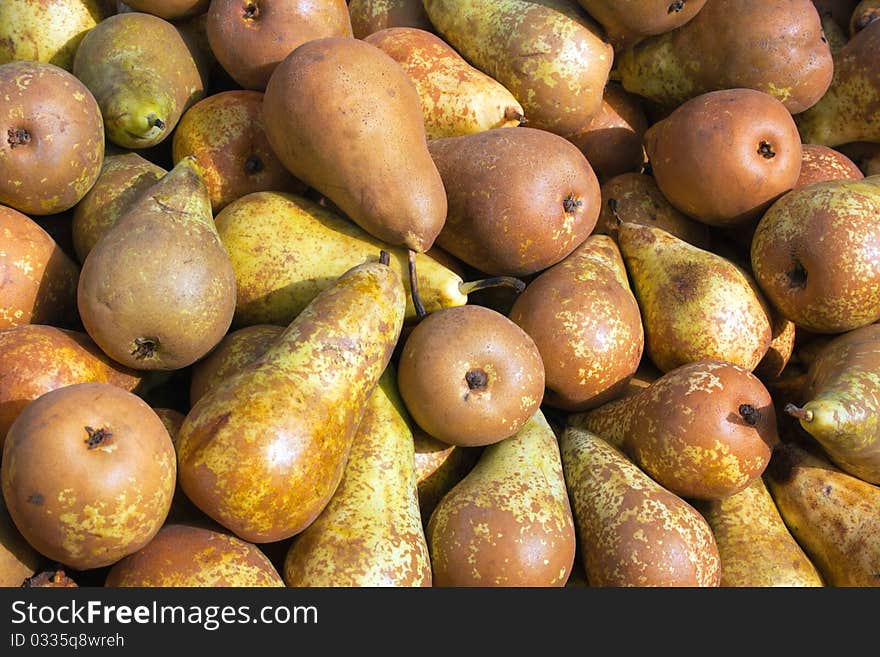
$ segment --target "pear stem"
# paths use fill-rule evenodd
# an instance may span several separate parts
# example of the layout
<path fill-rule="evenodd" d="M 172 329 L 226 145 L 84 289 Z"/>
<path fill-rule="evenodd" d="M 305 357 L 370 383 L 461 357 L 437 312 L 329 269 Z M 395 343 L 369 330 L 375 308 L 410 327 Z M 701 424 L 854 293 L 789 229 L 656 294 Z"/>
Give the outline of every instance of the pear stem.
<path fill-rule="evenodd" d="M 804 422 L 812 422 L 813 418 L 813 412 L 810 410 L 806 410 L 799 407 L 792 403 L 787 403 L 784 408 L 784 411 L 788 414 Z"/>
<path fill-rule="evenodd" d="M 489 288 L 505 286 L 513 288 L 520 294 L 525 288 L 527 283 L 517 278 L 506 276 L 500 276 L 472 281 L 459 283 L 459 290 L 461 294 L 466 295 L 481 290 Z"/>
<path fill-rule="evenodd" d="M 743 404 L 739 406 L 738 411 L 743 420 L 750 426 L 755 426 L 758 422 L 760 418 L 760 413 L 752 404 Z"/>
<path fill-rule="evenodd" d="M 416 252 L 408 248 L 408 259 L 411 294 L 416 313 L 419 319 L 423 319 L 427 314 L 420 297 L 418 289 L 416 266 Z"/>

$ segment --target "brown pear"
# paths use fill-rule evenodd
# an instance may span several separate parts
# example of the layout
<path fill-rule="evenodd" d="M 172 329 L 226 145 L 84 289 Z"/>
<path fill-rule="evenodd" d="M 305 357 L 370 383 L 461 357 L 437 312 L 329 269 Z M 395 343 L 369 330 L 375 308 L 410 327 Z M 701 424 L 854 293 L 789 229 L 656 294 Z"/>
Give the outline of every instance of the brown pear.
<path fill-rule="evenodd" d="M 481 454 L 482 447 L 468 447 L 446 444 L 429 435 L 414 423 L 411 425 L 415 449 L 415 463 L 419 506 L 422 523 L 426 526 L 431 514 L 436 506 L 445 495 L 450 490 L 470 472 Z"/>
<path fill-rule="evenodd" d="M 19 587 L 37 571 L 44 559 L 22 536 L 9 514 L 1 494 L 0 496 L 0 587 Z"/>
<path fill-rule="evenodd" d="M 616 50 L 633 45 L 648 36 L 660 34 L 674 30 L 694 18 L 706 3 L 706 0 L 681 0 L 673 2 L 666 0 L 584 0 L 578 0 L 579 4 L 603 25 L 610 41 Z"/>
<path fill-rule="evenodd" d="M 772 449 L 778 442 L 775 410 L 769 393 L 759 379 L 746 369 L 725 361 L 710 361 L 691 363 L 672 370 L 635 395 L 610 402 L 593 410 L 569 415 L 567 424 L 587 429 L 619 448 L 660 485 L 679 496 L 690 499 L 722 499 L 742 490 L 763 473 L 769 462 Z"/>
<path fill-rule="evenodd" d="M 434 29 L 427 16 L 421 0 L 349 0 L 348 9 L 354 38 L 363 39 L 370 34 L 386 28 L 397 27 L 410 27 L 433 32 Z"/>
<path fill-rule="evenodd" d="M 826 146 L 815 144 L 802 144 L 802 159 L 800 175 L 794 188 L 802 187 L 811 183 L 839 179 L 863 179 L 864 175 L 855 163 L 841 152 Z"/>

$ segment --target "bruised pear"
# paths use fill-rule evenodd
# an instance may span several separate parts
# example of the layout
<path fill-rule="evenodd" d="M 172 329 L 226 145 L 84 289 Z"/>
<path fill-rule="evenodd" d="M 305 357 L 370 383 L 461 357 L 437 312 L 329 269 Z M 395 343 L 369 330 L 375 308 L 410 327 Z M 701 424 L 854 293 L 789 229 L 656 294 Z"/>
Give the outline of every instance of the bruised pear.
<path fill-rule="evenodd" d="M 403 245 L 419 253 L 430 249 L 446 218 L 447 200 L 443 183 L 427 147 L 421 103 L 414 83 L 396 61 L 377 47 L 356 38 L 328 37 L 309 41 L 296 48 L 277 66 L 267 85 L 263 103 L 263 121 L 269 144 L 287 169 L 296 177 L 331 200 L 344 214 L 372 235 L 393 245 Z"/>

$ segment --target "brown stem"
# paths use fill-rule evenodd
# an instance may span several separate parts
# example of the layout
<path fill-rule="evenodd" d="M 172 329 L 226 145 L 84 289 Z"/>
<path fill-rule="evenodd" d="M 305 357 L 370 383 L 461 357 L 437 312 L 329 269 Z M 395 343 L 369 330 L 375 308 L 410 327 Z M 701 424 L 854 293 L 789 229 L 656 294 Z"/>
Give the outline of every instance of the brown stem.
<path fill-rule="evenodd" d="M 388 266 L 390 263 L 390 253 L 385 250 L 381 250 L 380 253 L 379 262 L 384 265 Z"/>
<path fill-rule="evenodd" d="M 416 252 L 411 249 L 408 249 L 409 276 L 410 280 L 411 294 L 416 313 L 419 319 L 423 319 L 427 314 L 420 297 L 418 289 L 416 266 Z"/>
<path fill-rule="evenodd" d="M 509 106 L 505 108 L 504 116 L 505 120 L 510 121 L 515 120 L 521 125 L 527 123 L 526 117 L 516 108 Z"/>
<path fill-rule="evenodd" d="M 788 414 L 800 420 L 808 423 L 813 420 L 813 411 L 802 409 L 792 403 L 787 403 L 784 408 L 784 411 Z"/>
<path fill-rule="evenodd" d="M 484 289 L 504 286 L 513 288 L 520 294 L 526 287 L 526 283 L 518 278 L 506 276 L 499 276 L 473 281 L 459 283 L 459 290 L 461 294 L 466 295 Z"/>

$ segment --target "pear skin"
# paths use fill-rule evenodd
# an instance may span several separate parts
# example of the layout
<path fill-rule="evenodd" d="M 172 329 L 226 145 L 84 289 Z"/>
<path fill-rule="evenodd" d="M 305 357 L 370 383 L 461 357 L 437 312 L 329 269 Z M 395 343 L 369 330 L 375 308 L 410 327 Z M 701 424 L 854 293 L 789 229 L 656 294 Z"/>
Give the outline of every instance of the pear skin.
<path fill-rule="evenodd" d="M 619 227 L 617 238 L 641 311 L 645 334 L 645 351 L 658 368 L 667 372 L 686 363 L 708 359 L 725 360 L 750 370 L 754 369 L 765 355 L 772 339 L 770 311 L 751 275 L 731 261 L 713 252 L 696 247 L 659 228 L 623 222 Z"/>
<path fill-rule="evenodd" d="M 727 497 L 742 490 L 763 473 L 769 462 L 772 449 L 778 442 L 775 408 L 769 393 L 759 379 L 746 369 L 725 361 L 710 360 L 691 363 L 668 372 L 641 391 L 585 412 L 569 414 L 567 424 L 593 432 L 624 452 L 630 459 L 663 487 L 684 498 L 712 500 Z"/>
<path fill-rule="evenodd" d="M 800 175 L 794 189 L 811 183 L 837 179 L 864 179 L 864 175 L 857 165 L 848 157 L 839 151 L 826 146 L 815 144 L 802 144 L 802 159 Z"/>
<path fill-rule="evenodd" d="M 434 509 L 443 497 L 471 471 L 482 451 L 482 447 L 467 447 L 443 443 L 430 435 L 413 423 L 411 426 L 415 448 L 415 462 L 419 507 L 423 526 L 426 526 Z"/>
<path fill-rule="evenodd" d="M 402 327 L 405 304 L 403 283 L 395 271 L 381 262 L 369 262 L 350 269 L 308 305 L 262 357 L 210 389 L 188 412 L 178 439 L 179 482 L 186 496 L 209 516 L 245 540 L 262 544 L 292 537 L 310 525 L 329 502 L 342 477 L 351 446 L 368 399 L 390 359 Z"/>
<path fill-rule="evenodd" d="M 428 18 L 423 6 L 421 0 L 349 0 L 348 9 L 354 38 L 363 39 L 369 35 L 382 29 L 394 27 L 411 27 L 433 32 L 434 29 Z"/>
<path fill-rule="evenodd" d="M 383 29 L 363 39 L 387 53 L 404 68 L 417 87 L 421 101 L 427 140 L 457 136 L 502 127 L 516 127 L 525 122 L 522 106 L 502 84 L 472 66 L 447 43 L 431 32 L 414 28 L 399 27 Z"/>
<path fill-rule="evenodd" d="M 601 35 L 601 30 L 591 19 L 569 3 L 552 0 L 533 2 L 522 0 L 425 0 L 424 7 L 437 32 L 471 64 L 503 85 L 519 100 L 531 127 L 550 131 L 565 137 L 582 129 L 599 110 L 614 57 L 613 48 Z"/>
<path fill-rule="evenodd" d="M 559 440 L 567 488 L 573 509 L 582 561 L 590 586 L 635 587 L 718 587 L 721 575 L 719 553 L 712 531 L 702 516 L 687 502 L 656 483 L 616 448 L 589 431 L 568 426 Z"/>
<path fill-rule="evenodd" d="M 721 561 L 720 587 L 820 587 L 824 585 L 819 573 L 787 528 L 762 478 L 757 478 L 744 490 L 727 498 L 710 502 L 695 502 L 696 507 L 706 519 L 713 532 Z"/>
<path fill-rule="evenodd" d="M 691 20 L 705 6 L 706 0 L 690 0 L 686 2 L 670 2 L 666 0 L 584 0 L 578 0 L 579 4 L 584 8 L 603 25 L 615 50 L 621 50 L 638 42 L 648 36 L 666 33 L 679 27 Z"/>
<path fill-rule="evenodd" d="M 293 540 L 284 564 L 284 582 L 291 587 L 384 587 L 431 586 L 431 565 L 418 504 L 414 444 L 405 409 L 397 391 L 394 370 L 388 367 L 369 399 L 351 447 L 344 474 L 331 500 L 314 522 Z"/>
<path fill-rule="evenodd" d="M 539 409 L 532 418 L 513 436 L 485 448 L 473 469 L 438 504 L 428 522 L 427 536 L 433 569 L 433 586 L 520 587 L 563 587 L 567 581 L 574 562 L 576 538 L 570 503 L 567 494 L 557 438 Z"/>
<path fill-rule="evenodd" d="M 207 188 L 193 156 L 183 160 L 144 193 L 97 243 L 85 259 L 79 279 L 77 301 L 84 328 L 101 349 L 119 363 L 136 369 L 175 370 L 188 366 L 208 353 L 225 335 L 232 321 L 235 301 L 235 281 L 233 269 L 214 224 Z"/>
<path fill-rule="evenodd" d="M 639 306 L 630 288 L 625 267 L 618 247 L 610 237 L 602 235 L 589 236 L 571 255 L 533 279 L 514 302 L 508 317 L 534 339 L 544 361 L 546 390 L 543 403 L 569 411 L 579 411 L 598 406 L 621 395 L 639 365 L 643 354 L 644 336 Z"/>
<path fill-rule="evenodd" d="M 4 501 L 0 495 L 0 587 L 21 587 L 25 580 L 34 574 L 44 561 L 44 557 L 37 552 L 24 538 L 18 530 L 9 514 Z"/>
<path fill-rule="evenodd" d="M 775 453 L 765 476 L 766 483 L 776 505 L 789 530 L 820 573 L 827 586 L 838 587 L 880 587 L 880 516 L 876 513 L 880 505 L 880 488 L 841 471 L 823 457 L 793 443 L 786 443 Z"/>
<path fill-rule="evenodd" d="M 825 346 L 809 367 L 808 376 L 809 382 L 805 397 L 808 401 L 799 408 L 789 403 L 784 410 L 799 419 L 801 425 L 822 447 L 834 463 L 847 473 L 874 484 L 880 484 L 880 324 L 872 324 L 840 335 Z"/>
<path fill-rule="evenodd" d="M 411 294 L 407 251 L 374 237 L 354 223 L 332 210 L 301 196 L 279 192 L 257 192 L 233 201 L 215 219 L 218 232 L 229 255 L 236 277 L 236 305 L 233 326 L 240 327 L 256 324 L 289 324 L 321 290 L 329 286 L 348 269 L 369 260 L 375 260 L 384 248 L 391 256 L 390 264 L 401 277 L 407 290 L 406 318 L 411 321 L 417 317 Z M 418 291 L 426 312 L 430 313 L 443 307 L 464 305 L 468 298 L 460 286 L 464 284 L 460 276 L 427 254 L 417 253 L 415 257 Z"/>

